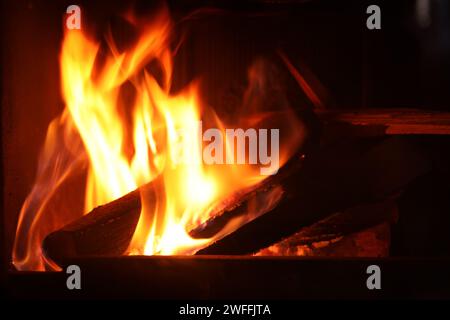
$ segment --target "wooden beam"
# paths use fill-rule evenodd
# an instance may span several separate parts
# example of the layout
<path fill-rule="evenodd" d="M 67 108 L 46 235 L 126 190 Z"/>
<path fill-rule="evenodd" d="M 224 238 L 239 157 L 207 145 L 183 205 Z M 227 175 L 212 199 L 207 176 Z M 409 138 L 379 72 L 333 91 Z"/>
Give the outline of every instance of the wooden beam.
<path fill-rule="evenodd" d="M 335 130 L 345 131 L 345 128 L 350 129 L 350 127 L 355 131 L 363 134 L 382 135 L 450 135 L 450 113 L 448 112 L 419 110 L 415 109 L 362 109 L 360 110 L 338 110 L 318 111 L 317 113 L 326 128 L 339 127 Z"/>

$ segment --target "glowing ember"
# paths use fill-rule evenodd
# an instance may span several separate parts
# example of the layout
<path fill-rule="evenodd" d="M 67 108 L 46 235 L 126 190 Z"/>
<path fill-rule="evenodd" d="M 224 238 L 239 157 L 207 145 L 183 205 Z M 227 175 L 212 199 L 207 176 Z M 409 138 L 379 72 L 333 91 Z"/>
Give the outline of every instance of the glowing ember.
<path fill-rule="evenodd" d="M 60 58 L 62 91 L 66 106 L 61 115 L 49 125 L 47 137 L 40 157 L 36 183 L 22 206 L 14 249 L 13 260 L 16 267 L 22 270 L 43 270 L 44 264 L 41 252 L 41 242 L 46 235 L 94 208 L 118 198 L 157 177 L 163 181 L 156 193 L 156 202 L 148 202 L 144 191 L 141 195 L 142 207 L 140 219 L 128 250 L 128 254 L 191 254 L 215 239 L 193 239 L 187 234 L 187 229 L 208 219 L 211 206 L 233 193 L 258 183 L 267 177 L 260 169 L 276 172 L 269 162 L 278 142 L 271 138 L 272 130 L 259 131 L 274 114 L 257 112 L 261 100 L 249 101 L 255 94 L 251 90 L 264 88 L 264 82 L 257 63 L 249 73 L 249 87 L 245 98 L 252 111 L 243 110 L 244 116 L 234 123 L 222 123 L 212 109 L 202 106 L 198 82 L 193 82 L 176 94 L 171 94 L 172 54 L 169 45 L 172 23 L 166 10 L 162 10 L 159 15 L 144 23 L 132 19 L 140 34 L 133 48 L 119 53 L 112 40 L 108 37 L 109 51 L 99 62 L 100 42 L 95 42 L 80 31 L 72 30 L 65 34 Z M 279 159 L 272 158 L 279 166 L 283 165 L 303 139 L 302 126 L 291 111 L 282 109 L 284 129 L 289 132 L 287 140 L 281 141 Z M 245 128 L 240 133 L 242 142 L 254 134 L 261 140 L 253 147 L 249 141 L 249 154 L 242 156 L 244 149 L 239 152 L 239 136 L 223 135 L 230 139 L 221 139 L 217 132 L 227 132 L 227 128 Z M 84 209 L 69 205 L 77 201 L 78 194 L 66 190 L 76 190 L 75 181 L 84 186 Z M 145 67 L 155 61 L 160 65 L 164 81 L 159 81 Z M 131 103 L 120 98 L 124 85 L 132 86 L 134 95 Z M 199 122 L 206 128 L 216 128 L 220 131 L 199 132 Z M 263 137 L 272 147 L 261 148 Z M 259 152 L 257 158 L 252 158 L 257 148 Z M 219 164 L 220 154 L 225 164 Z M 87 180 L 78 181 L 85 174 Z M 238 150 L 235 162 L 233 153 Z"/>

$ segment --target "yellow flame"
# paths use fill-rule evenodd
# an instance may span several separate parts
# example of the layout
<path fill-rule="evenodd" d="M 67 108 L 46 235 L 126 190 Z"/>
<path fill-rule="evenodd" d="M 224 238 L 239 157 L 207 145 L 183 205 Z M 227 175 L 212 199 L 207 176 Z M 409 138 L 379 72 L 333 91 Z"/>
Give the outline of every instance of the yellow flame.
<path fill-rule="evenodd" d="M 88 168 L 84 199 L 84 215 L 96 207 L 116 199 L 144 184 L 158 179 L 161 183 L 154 183 L 151 198 L 145 190 L 141 191 L 142 212 L 127 254 L 190 254 L 214 239 L 192 239 L 186 229 L 207 219 L 212 204 L 225 198 L 232 193 L 257 183 L 266 177 L 259 175 L 259 170 L 248 165 L 204 166 L 202 159 L 201 147 L 202 141 L 198 139 L 199 129 L 197 125 L 202 118 L 211 119 L 208 127 L 225 128 L 211 108 L 202 108 L 198 82 L 194 81 L 177 94 L 170 93 L 173 67 L 169 42 L 172 25 L 167 11 L 163 10 L 158 16 L 138 27 L 141 31 L 135 46 L 122 53 L 118 52 L 112 40 L 108 38 L 108 50 L 100 55 L 100 43 L 92 40 L 81 31 L 70 30 L 65 35 L 60 56 L 62 92 L 67 107 L 58 119 L 65 138 L 63 142 L 54 142 L 54 136 L 62 133 L 53 129 L 48 137 L 41 159 L 53 174 L 51 178 L 42 173 L 38 173 L 39 186 L 45 188 L 48 195 L 43 199 L 37 184 L 22 208 L 14 251 L 14 262 L 19 269 L 43 269 L 43 264 L 40 255 L 40 244 L 45 235 L 74 219 L 77 215 L 59 215 L 46 207 L 47 198 L 52 198 L 60 189 L 61 182 L 67 182 L 66 176 L 76 171 L 75 163 L 83 163 Z M 159 63 L 163 74 L 162 81 L 146 70 L 146 65 L 153 60 Z M 120 93 L 125 84 L 133 86 L 133 99 L 124 100 Z M 59 168 L 58 160 L 63 156 L 74 160 Z M 291 139 L 298 143 L 298 136 L 293 134 Z M 82 147 L 75 148 L 81 138 Z M 288 114 L 287 119 L 292 122 L 293 116 Z M 280 165 L 288 158 L 284 156 Z M 230 152 L 230 147 L 226 145 L 225 149 Z M 27 221 L 33 221 L 31 228 Z"/>

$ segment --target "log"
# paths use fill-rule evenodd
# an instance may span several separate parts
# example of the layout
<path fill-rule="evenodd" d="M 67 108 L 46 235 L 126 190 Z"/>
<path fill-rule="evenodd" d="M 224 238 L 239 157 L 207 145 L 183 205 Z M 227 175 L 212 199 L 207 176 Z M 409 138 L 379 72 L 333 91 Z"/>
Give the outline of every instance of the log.
<path fill-rule="evenodd" d="M 258 201 L 260 197 L 264 197 L 276 188 L 280 188 L 283 184 L 283 181 L 291 175 L 300 170 L 305 157 L 302 153 L 298 153 L 289 160 L 279 171 L 276 175 L 270 176 L 260 183 L 246 189 L 237 192 L 231 196 L 214 205 L 213 209 L 208 220 L 190 230 L 189 235 L 194 238 L 210 238 L 218 233 L 233 219 L 247 214 L 249 207 L 254 201 Z M 258 214 L 262 214 L 266 212 L 261 212 Z"/>
<path fill-rule="evenodd" d="M 397 221 L 398 217 L 396 198 L 392 198 L 378 203 L 361 205 L 333 214 L 310 226 L 303 228 L 298 232 L 284 240 L 259 251 L 255 255 L 295 256 L 325 256 L 348 257 L 388 257 L 390 241 L 390 226 Z"/>
<path fill-rule="evenodd" d="M 44 239 L 42 246 L 42 250 L 45 257 L 50 260 L 59 264 L 67 259 L 83 256 L 107 256 L 122 255 L 128 246 L 138 221 L 141 209 L 140 192 L 138 189 L 114 201 L 94 209 L 89 213 L 67 225 L 61 229 L 50 234 Z"/>
<path fill-rule="evenodd" d="M 325 242 L 362 230 L 372 227 L 385 222 L 392 223 L 397 219 L 395 198 L 390 198 L 377 203 L 365 204 L 349 208 L 340 212 L 335 213 L 311 225 L 301 229 L 299 232 L 277 244 L 275 246 L 290 248 L 300 246 L 310 245 L 314 243 Z"/>
<path fill-rule="evenodd" d="M 302 169 L 298 173 L 287 178 L 283 183 L 286 188 L 287 194 L 274 209 L 257 218 L 205 248 L 198 251 L 196 255 L 207 255 L 226 254 L 230 255 L 251 254 L 282 240 L 319 220 L 338 211 L 361 204 L 379 201 L 404 188 L 415 179 L 431 170 L 432 164 L 426 152 L 412 138 L 404 137 L 392 137 L 373 143 L 363 144 L 344 142 L 311 155 L 306 160 Z"/>

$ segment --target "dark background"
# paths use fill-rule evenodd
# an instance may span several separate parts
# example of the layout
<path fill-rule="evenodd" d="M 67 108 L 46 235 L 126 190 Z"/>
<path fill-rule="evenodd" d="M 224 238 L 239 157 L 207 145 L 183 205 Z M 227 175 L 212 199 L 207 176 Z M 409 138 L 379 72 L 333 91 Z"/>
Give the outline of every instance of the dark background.
<path fill-rule="evenodd" d="M 414 108 L 450 110 L 450 22 L 448 1 L 424 1 L 430 5 L 429 15 L 417 10 L 420 0 L 372 1 L 255 1 L 169 1 L 169 6 L 179 32 L 175 38 L 185 34 L 185 41 L 175 60 L 175 90 L 195 77 L 201 76 L 205 98 L 209 104 L 220 108 L 241 93 L 248 66 L 257 56 L 273 57 L 275 50 L 283 50 L 296 66 L 306 65 L 323 87 L 326 107 L 339 109 L 380 108 Z M 82 7 L 82 27 L 90 28 L 100 35 L 109 24 L 115 32 L 127 34 L 128 30 L 116 15 L 131 5 L 126 1 L 63 1 L 19 0 L 2 2 L 2 114 L 2 207 L 3 257 L 8 263 L 20 208 L 34 181 L 38 154 L 43 143 L 48 123 L 62 111 L 63 103 L 59 90 L 59 73 L 58 58 L 67 6 L 75 3 Z M 448 184 L 445 176 L 437 175 L 426 183 L 436 186 L 433 190 L 420 183 L 411 197 L 422 196 L 426 205 L 432 201 L 436 209 L 423 206 L 423 210 L 433 210 L 448 220 Z M 366 9 L 369 4 L 378 4 L 381 8 L 382 30 L 368 30 L 365 24 L 367 16 Z M 404 254 L 429 254 L 434 242 L 429 239 L 429 244 L 420 243 L 407 250 L 404 244 L 411 242 L 403 236 L 397 247 Z M 150 11 L 156 5 L 149 1 L 135 1 L 138 12 Z M 200 8 L 212 8 L 197 13 L 194 18 L 185 21 L 181 18 Z M 416 222 L 414 226 L 420 231 L 428 228 Z M 406 226 L 402 232 L 415 239 Z M 309 104 L 305 97 L 299 97 L 299 103 Z M 418 207 L 413 203 L 406 201 L 406 205 Z M 436 234 L 428 229 L 427 234 Z"/>

